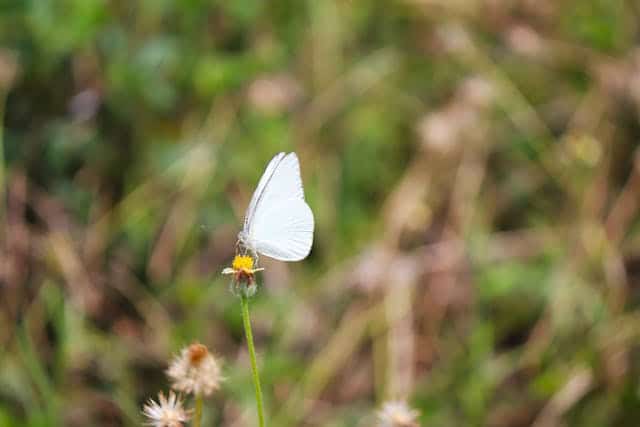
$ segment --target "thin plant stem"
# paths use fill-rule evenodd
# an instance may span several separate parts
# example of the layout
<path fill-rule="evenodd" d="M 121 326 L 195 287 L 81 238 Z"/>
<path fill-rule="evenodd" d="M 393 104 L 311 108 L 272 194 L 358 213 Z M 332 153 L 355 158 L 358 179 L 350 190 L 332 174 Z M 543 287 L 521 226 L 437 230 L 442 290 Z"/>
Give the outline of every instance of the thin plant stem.
<path fill-rule="evenodd" d="M 264 427 L 265 425 L 261 387 L 257 364 L 252 332 L 249 311 L 247 295 L 240 295 L 241 301 L 243 322 L 250 356 L 253 380 L 254 384 L 259 422 L 259 427 Z"/>
<path fill-rule="evenodd" d="M 201 422 L 203 407 L 203 400 L 202 396 L 198 395 L 197 395 L 195 399 L 195 411 L 193 421 L 193 427 L 199 427 L 201 426 Z"/>

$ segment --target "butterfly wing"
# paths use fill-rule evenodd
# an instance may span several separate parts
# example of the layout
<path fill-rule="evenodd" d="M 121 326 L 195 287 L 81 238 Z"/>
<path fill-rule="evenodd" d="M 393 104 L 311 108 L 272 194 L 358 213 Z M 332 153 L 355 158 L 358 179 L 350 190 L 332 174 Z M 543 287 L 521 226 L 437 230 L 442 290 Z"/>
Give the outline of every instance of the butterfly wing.
<path fill-rule="evenodd" d="M 311 209 L 303 199 L 291 198 L 282 200 L 263 211 L 259 209 L 256 213 L 250 237 L 255 250 L 259 253 L 283 261 L 298 261 L 304 259 L 310 252 L 313 240 L 314 224 L 314 218 Z"/>
<path fill-rule="evenodd" d="M 259 182 L 246 213 L 243 231 L 245 234 L 250 236 L 254 222 L 254 218 L 260 209 L 268 208 L 279 201 L 294 198 L 304 200 L 304 196 L 298 158 L 295 153 L 290 153 L 286 155 L 283 153 L 279 153 L 271 160 Z"/>
<path fill-rule="evenodd" d="M 302 259 L 308 254 L 313 240 L 313 229 L 314 221 L 312 212 L 304 200 L 304 195 L 298 158 L 295 153 L 280 153 L 271 160 L 258 184 L 248 208 L 241 237 L 251 248 L 262 254 L 281 260 L 290 261 Z"/>
<path fill-rule="evenodd" d="M 245 232 L 249 231 L 248 230 L 249 223 L 255 211 L 257 205 L 262 196 L 266 186 L 280 163 L 285 156 L 285 153 L 281 152 L 274 156 L 267 166 L 252 196 L 252 198 L 245 214 L 243 230 Z"/>

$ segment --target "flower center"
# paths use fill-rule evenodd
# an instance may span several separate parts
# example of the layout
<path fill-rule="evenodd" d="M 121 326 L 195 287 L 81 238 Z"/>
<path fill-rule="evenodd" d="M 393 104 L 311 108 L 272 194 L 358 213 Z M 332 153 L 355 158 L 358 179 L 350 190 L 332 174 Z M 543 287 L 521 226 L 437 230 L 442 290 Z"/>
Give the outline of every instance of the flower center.
<path fill-rule="evenodd" d="M 249 271 L 253 269 L 254 263 L 252 256 L 236 255 L 232 263 L 232 268 L 235 270 L 240 270 Z"/>
<path fill-rule="evenodd" d="M 190 345 L 188 349 L 188 354 L 190 361 L 192 365 L 198 365 L 207 354 L 208 352 L 207 347 L 199 343 L 195 343 Z"/>

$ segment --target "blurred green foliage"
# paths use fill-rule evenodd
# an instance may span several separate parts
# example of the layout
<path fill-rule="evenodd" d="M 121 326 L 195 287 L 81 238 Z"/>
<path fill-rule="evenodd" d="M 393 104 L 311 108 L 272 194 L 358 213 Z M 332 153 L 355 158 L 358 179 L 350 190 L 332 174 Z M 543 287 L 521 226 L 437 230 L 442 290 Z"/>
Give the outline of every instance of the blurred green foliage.
<path fill-rule="evenodd" d="M 640 418 L 639 220 L 640 174 L 637 151 L 640 92 L 639 5 L 627 0 L 336 1 L 201 1 L 10 0 L 0 3 L 0 103 L 2 158 L 0 232 L 0 427 L 141 425 L 141 403 L 169 385 L 163 373 L 170 356 L 192 341 L 202 341 L 223 359 L 226 380 L 220 394 L 206 403 L 206 425 L 255 426 L 254 399 L 239 307 L 220 272 L 230 261 L 246 203 L 268 160 L 278 151 L 296 151 L 300 157 L 306 196 L 317 218 L 312 256 L 298 264 L 266 261 L 261 290 L 251 306 L 270 426 L 371 426 L 382 401 L 405 398 L 421 412 L 421 426 L 635 426 Z"/>

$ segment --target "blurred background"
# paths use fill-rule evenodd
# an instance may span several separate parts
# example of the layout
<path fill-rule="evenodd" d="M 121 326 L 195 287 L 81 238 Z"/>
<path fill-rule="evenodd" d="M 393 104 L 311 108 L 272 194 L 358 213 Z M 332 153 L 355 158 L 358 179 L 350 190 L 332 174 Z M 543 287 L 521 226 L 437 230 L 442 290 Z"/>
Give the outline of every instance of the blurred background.
<path fill-rule="evenodd" d="M 253 321 L 270 426 L 372 426 L 375 409 L 388 399 L 405 399 L 420 412 L 423 426 L 637 426 L 640 419 L 640 151 L 640 4 L 633 0 L 414 0 L 206 1 L 6 0 L 0 3 L 0 223 L 0 426 L 137 426 L 142 402 L 169 386 L 164 372 L 170 357 L 190 342 L 201 341 L 224 360 L 225 386 L 206 405 L 206 426 L 256 426 L 255 403 L 238 303 L 220 272 L 230 262 L 246 206 L 267 162 L 279 151 L 295 151 L 300 158 L 306 196 L 317 220 L 311 257 L 299 263 L 265 262 L 258 296 L 252 300 Z"/>

